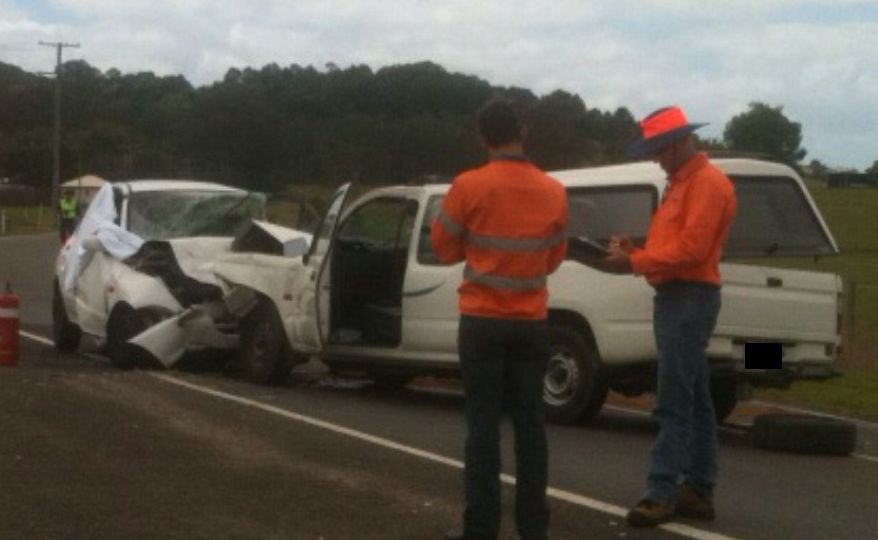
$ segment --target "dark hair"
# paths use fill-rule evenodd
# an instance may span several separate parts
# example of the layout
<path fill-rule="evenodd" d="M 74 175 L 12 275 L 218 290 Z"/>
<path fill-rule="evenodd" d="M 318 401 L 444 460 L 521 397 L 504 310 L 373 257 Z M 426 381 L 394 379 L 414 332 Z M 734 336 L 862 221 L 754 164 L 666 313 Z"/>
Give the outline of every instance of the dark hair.
<path fill-rule="evenodd" d="M 497 147 L 516 142 L 520 142 L 522 138 L 522 125 L 515 107 L 511 100 L 501 97 L 492 97 L 480 109 L 478 113 L 478 121 L 480 134 L 489 147 Z"/>

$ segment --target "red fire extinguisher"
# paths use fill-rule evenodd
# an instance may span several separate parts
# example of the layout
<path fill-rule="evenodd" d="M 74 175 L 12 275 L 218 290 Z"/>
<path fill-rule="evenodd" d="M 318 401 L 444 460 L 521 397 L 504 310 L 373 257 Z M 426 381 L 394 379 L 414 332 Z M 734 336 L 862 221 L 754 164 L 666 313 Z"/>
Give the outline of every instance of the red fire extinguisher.
<path fill-rule="evenodd" d="M 19 317 L 18 313 L 19 303 L 19 297 L 13 293 L 8 282 L 7 283 L 6 291 L 0 294 L 0 365 L 13 366 L 18 363 L 19 347 Z"/>

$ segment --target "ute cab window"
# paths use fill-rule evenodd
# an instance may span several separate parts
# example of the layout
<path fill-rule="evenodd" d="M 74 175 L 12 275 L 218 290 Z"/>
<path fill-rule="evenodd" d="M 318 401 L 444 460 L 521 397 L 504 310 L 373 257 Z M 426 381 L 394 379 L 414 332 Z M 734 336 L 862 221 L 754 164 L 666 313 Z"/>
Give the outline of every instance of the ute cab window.
<path fill-rule="evenodd" d="M 568 190 L 569 220 L 568 237 L 584 237 L 606 246 L 611 235 L 621 234 L 629 237 L 635 245 L 642 246 L 645 241 L 651 217 L 657 204 L 657 190 L 653 185 L 589 188 L 573 188 Z"/>
<path fill-rule="evenodd" d="M 738 206 L 738 212 L 730 230 L 725 250 L 726 256 L 742 257 L 778 255 L 806 255 L 813 256 L 836 253 L 836 249 L 827 234 L 817 215 L 794 178 L 782 177 L 734 176 L 730 178 L 734 182 Z"/>

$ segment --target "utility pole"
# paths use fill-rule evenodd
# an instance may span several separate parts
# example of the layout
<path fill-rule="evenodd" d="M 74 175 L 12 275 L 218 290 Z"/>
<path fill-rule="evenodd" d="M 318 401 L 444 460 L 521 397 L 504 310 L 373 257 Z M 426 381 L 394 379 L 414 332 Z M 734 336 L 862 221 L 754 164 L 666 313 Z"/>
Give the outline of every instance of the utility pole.
<path fill-rule="evenodd" d="M 62 60 L 62 49 L 66 47 L 75 48 L 80 48 L 80 43 L 46 42 L 40 41 L 38 45 L 56 47 L 56 65 L 54 73 L 55 77 L 54 104 L 54 122 L 53 145 L 53 171 L 51 197 L 51 207 L 53 212 L 57 213 L 58 209 L 58 202 L 60 178 L 60 147 L 61 125 L 61 94 L 60 71 Z"/>

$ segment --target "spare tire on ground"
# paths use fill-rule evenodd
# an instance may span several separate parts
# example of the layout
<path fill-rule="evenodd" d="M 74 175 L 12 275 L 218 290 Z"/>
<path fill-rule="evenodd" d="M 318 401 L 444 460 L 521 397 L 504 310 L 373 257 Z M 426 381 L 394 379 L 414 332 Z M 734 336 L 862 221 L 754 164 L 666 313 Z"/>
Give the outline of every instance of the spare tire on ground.
<path fill-rule="evenodd" d="M 804 414 L 767 414 L 756 417 L 752 431 L 753 445 L 760 448 L 810 454 L 837 455 L 848 455 L 854 451 L 856 444 L 856 427 L 854 423 L 838 419 Z"/>

